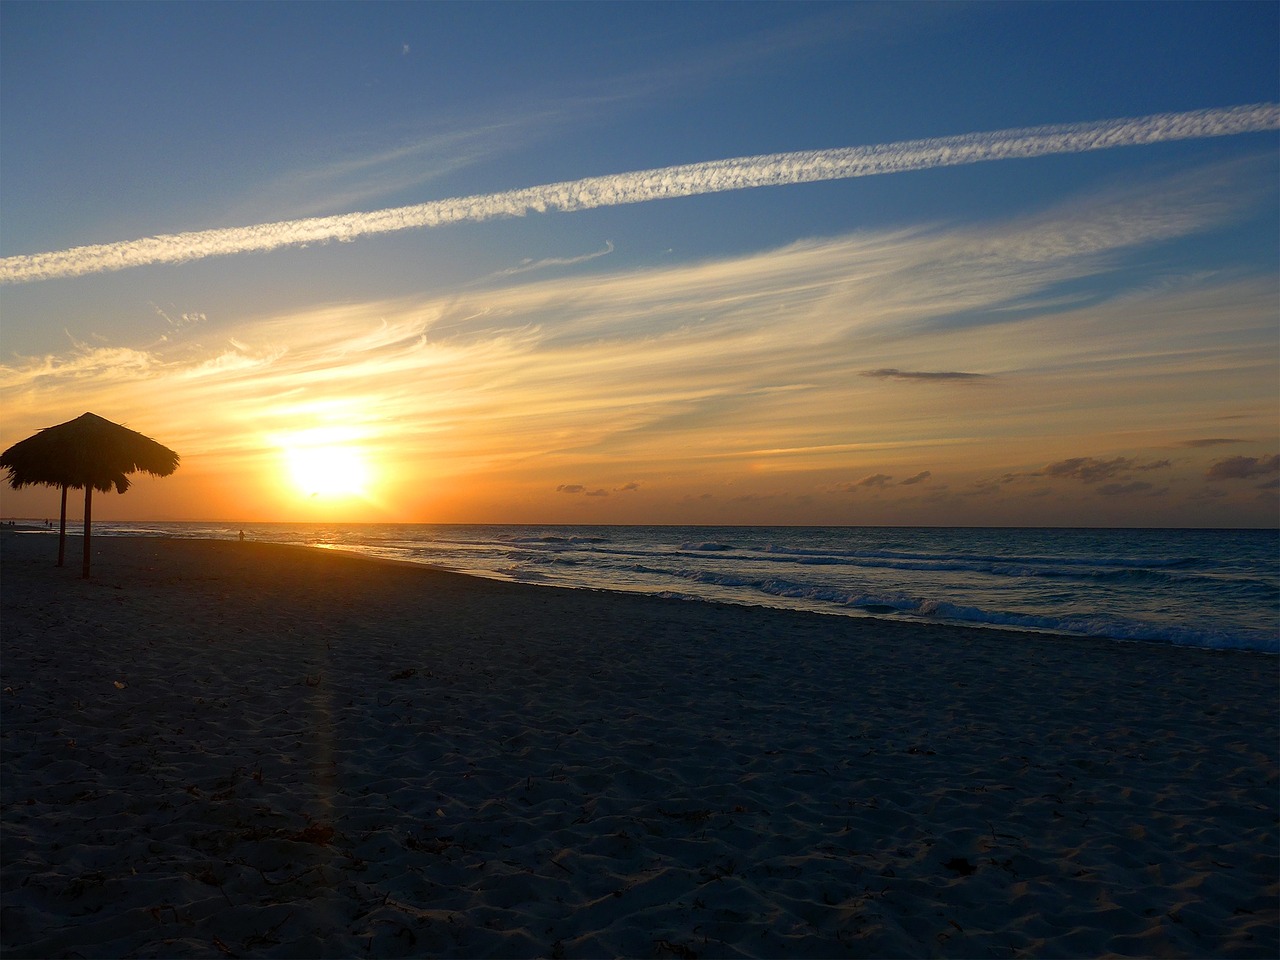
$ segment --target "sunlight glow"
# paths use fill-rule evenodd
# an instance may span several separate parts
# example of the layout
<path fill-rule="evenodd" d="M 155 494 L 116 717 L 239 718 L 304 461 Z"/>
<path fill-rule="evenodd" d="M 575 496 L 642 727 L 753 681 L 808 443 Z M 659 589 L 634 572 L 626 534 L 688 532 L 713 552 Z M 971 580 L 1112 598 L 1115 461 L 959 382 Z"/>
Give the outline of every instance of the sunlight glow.
<path fill-rule="evenodd" d="M 299 493 L 306 497 L 331 498 L 368 497 L 372 474 L 367 458 L 361 446 L 331 429 L 320 429 L 294 434 L 282 443 L 283 457 L 288 474 Z"/>

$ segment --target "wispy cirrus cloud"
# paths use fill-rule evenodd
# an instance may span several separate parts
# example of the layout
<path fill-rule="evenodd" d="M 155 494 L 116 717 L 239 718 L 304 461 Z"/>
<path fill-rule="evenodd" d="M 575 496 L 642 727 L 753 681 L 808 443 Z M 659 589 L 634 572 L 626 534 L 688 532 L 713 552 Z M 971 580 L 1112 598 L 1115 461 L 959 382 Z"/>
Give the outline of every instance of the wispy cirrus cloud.
<path fill-rule="evenodd" d="M 1239 438 L 1199 438 L 1183 441 L 1180 445 L 1185 447 L 1198 448 L 1225 445 L 1241 444 L 1247 441 Z"/>
<path fill-rule="evenodd" d="M 0 284 L 73 277 L 152 264 L 171 263 L 332 241 L 349 242 L 364 236 L 555 211 L 570 212 L 728 191 L 880 175 L 1008 159 L 1024 159 L 1280 129 L 1280 104 L 1258 104 L 1091 122 L 1015 129 L 856 147 L 753 156 L 624 173 L 374 211 L 159 236 L 0 259 Z"/>
<path fill-rule="evenodd" d="M 906 381 L 937 382 L 949 381 L 958 382 L 975 382 L 991 379 L 990 375 L 970 372 L 946 371 L 905 371 L 894 368 L 881 368 L 873 370 L 864 371 L 861 376 L 873 378 Z"/>
<path fill-rule="evenodd" d="M 607 240 L 603 248 L 593 252 L 573 257 L 551 258 L 545 258 L 538 260 L 526 260 L 516 267 L 508 268 L 498 272 L 497 276 L 508 276 L 555 267 L 572 266 L 591 261 L 608 255 L 614 252 L 614 244 Z"/>
<path fill-rule="evenodd" d="M 289 217 L 315 217 L 384 199 L 389 195 L 401 194 L 468 167 L 524 148 L 527 144 L 562 129 L 567 118 L 561 112 L 537 105 L 511 111 L 480 124 L 446 116 L 428 130 L 401 128 L 366 131 L 328 145 L 329 155 L 307 165 L 291 168 L 256 187 L 231 208 L 219 215 L 224 222 L 263 215 L 262 210 L 278 211 Z M 365 143 L 388 140 L 394 145 L 370 152 L 364 148 Z"/>
<path fill-rule="evenodd" d="M 89 409 L 109 410 L 174 444 L 193 469 L 234 457 L 240 470 L 271 459 L 271 439 L 301 421 L 350 425 L 417 486 L 428 477 L 458 476 L 477 489 L 494 476 L 558 503 L 617 507 L 629 481 L 643 482 L 652 500 L 706 488 L 709 479 L 734 474 L 744 496 L 807 488 L 856 506 L 916 500 L 972 477 L 961 464 L 978 462 L 985 477 L 1020 471 L 1025 483 L 987 483 L 983 496 L 1025 499 L 1039 490 L 1095 498 L 1157 493 L 1143 483 L 1199 484 L 1209 462 L 1155 459 L 1222 412 L 1195 402 L 1201 381 L 1220 394 L 1223 371 L 1232 371 L 1232 409 L 1248 415 L 1229 428 L 1240 436 L 1267 436 L 1273 407 L 1275 286 L 1268 280 L 1224 276 L 1192 290 L 1170 285 L 1135 300 L 960 327 L 917 323 L 962 308 L 987 316 L 1012 296 L 1033 300 L 1053 284 L 1102 272 L 1146 238 L 1189 235 L 1221 221 L 1222 211 L 1208 202 L 1232 186 L 1201 172 L 1205 193 L 1176 191 L 1162 218 L 1150 203 L 1166 181 L 1137 184 L 1125 195 L 1083 196 L 1034 218 L 927 229 L 866 231 L 717 260 L 564 276 L 555 272 L 437 295 L 331 305 L 278 315 L 175 323 L 179 307 L 153 306 L 155 332 L 125 347 L 89 337 L 49 356 L 0 359 L 0 402 L 12 439 Z M 937 373 L 998 369 L 997 388 L 886 387 L 860 370 Z M 1035 243 L 1034 263 L 975 251 L 1025 250 L 1027 234 L 1089 236 L 1089 243 Z M 1082 448 L 1101 420 L 1130 435 Z M 1147 212 L 1138 236 L 1121 221 L 1134 206 Z M 1245 484 L 1222 484 L 1229 496 Z"/>

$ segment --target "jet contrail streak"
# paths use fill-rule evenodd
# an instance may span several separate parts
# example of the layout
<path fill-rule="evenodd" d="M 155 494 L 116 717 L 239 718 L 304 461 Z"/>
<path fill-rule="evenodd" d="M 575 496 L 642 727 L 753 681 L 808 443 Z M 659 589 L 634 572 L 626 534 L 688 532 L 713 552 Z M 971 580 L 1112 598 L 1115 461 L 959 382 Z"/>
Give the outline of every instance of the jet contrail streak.
<path fill-rule="evenodd" d="M 248 226 L 172 234 L 0 259 L 0 285 L 60 278 L 337 240 L 348 241 L 368 235 L 553 211 L 567 212 L 735 190 L 887 174 L 1007 159 L 1020 159 L 1280 129 L 1280 104 L 1256 104 L 1063 125 L 1053 125 L 856 147 L 762 155 L 603 176 L 491 194 L 441 200 L 410 206 Z"/>

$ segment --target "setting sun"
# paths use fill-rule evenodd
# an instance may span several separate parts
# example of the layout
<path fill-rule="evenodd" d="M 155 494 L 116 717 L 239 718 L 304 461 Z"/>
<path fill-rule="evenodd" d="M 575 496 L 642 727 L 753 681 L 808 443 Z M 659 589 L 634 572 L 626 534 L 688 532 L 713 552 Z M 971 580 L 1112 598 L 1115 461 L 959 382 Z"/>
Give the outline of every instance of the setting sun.
<path fill-rule="evenodd" d="M 284 463 L 290 479 L 299 493 L 307 497 L 335 498 L 342 497 L 367 497 L 372 474 L 365 455 L 360 445 L 335 436 L 331 430 L 318 430 L 296 435 L 282 445 Z"/>
<path fill-rule="evenodd" d="M 309 496 L 337 496 L 360 495 L 365 494 L 368 477 L 368 471 L 359 452 L 351 448 L 334 446 L 311 448 L 295 448 L 286 452 L 291 477 L 300 491 Z"/>

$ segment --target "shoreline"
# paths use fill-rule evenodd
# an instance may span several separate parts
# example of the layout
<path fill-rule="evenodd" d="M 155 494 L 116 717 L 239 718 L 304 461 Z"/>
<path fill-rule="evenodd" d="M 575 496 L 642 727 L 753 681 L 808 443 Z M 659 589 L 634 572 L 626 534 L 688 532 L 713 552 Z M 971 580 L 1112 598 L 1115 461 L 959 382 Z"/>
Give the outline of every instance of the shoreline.
<path fill-rule="evenodd" d="M 1194 531 L 1276 531 L 1277 526 L 1227 526 L 1031 525 L 873 524 L 752 524 L 662 523 L 648 524 L 614 523 L 532 522 L 523 523 L 374 521 L 274 520 L 247 521 L 220 519 L 171 520 L 125 519 L 106 519 L 99 522 L 144 525 L 179 525 L 200 524 L 217 525 L 232 529 L 266 526 L 296 526 L 300 525 L 333 526 L 521 527 L 538 528 L 571 527 L 603 529 L 638 526 L 717 529 L 856 529 L 1003 530 L 1073 530 Z M 31 525 L 32 529 L 47 530 L 42 519 L 14 516 L 0 516 L 0 524 Z M 81 517 L 68 518 L 68 525 L 81 523 Z"/>
<path fill-rule="evenodd" d="M 93 580 L 54 566 L 43 537 L 3 532 L 2 864 L 5 955 L 253 956 L 669 956 L 1274 955 L 1280 946 L 1276 797 L 1280 701 L 1273 655 L 849 617 L 489 580 L 401 561 L 248 541 L 96 537 Z"/>
<path fill-rule="evenodd" d="M 337 525 L 282 523 L 250 526 L 248 540 L 316 547 L 373 559 L 395 560 L 502 582 L 637 594 L 901 622 L 921 626 L 942 625 L 1057 637 L 1086 638 L 1200 649 L 1236 649 L 1280 655 L 1280 624 L 1275 619 L 1276 589 L 1259 589 L 1276 578 L 1273 555 L 1280 530 L 1216 531 L 1219 535 L 1247 533 L 1266 541 L 1226 544 L 1147 543 L 1131 556 L 1129 542 L 1094 544 L 1101 554 L 1082 553 L 1078 538 L 1054 545 L 977 542 L 955 557 L 951 547 L 934 541 L 888 545 L 875 539 L 877 528 L 857 527 L 869 538 L 830 548 L 834 558 L 809 567 L 813 544 L 758 538 L 809 529 L 678 525 L 683 538 L 649 541 L 652 527 L 408 524 Z M 107 524 L 94 537 L 170 537 L 184 539 L 235 540 L 238 527 L 168 521 L 151 524 Z M 996 578 L 991 593 L 965 582 L 963 574 L 929 572 L 967 569 Z M 1216 577 L 1215 564 L 1245 563 L 1225 583 Z M 872 566 L 871 577 L 850 579 L 840 569 Z M 1063 596 L 1044 592 L 1060 576 L 1068 585 Z M 613 543 L 603 564 L 595 556 L 595 543 Z M 781 554 L 781 567 L 758 568 L 759 561 Z M 1196 535 L 1196 530 L 1147 530 L 1151 534 Z M 1132 585 L 1154 577 L 1153 594 Z M 662 558 L 655 567 L 647 566 L 655 546 Z M 622 561 L 631 551 L 639 576 Z M 474 529 L 493 532 L 474 536 L 450 531 Z M 985 535 L 1001 535 L 998 528 L 972 528 Z M 1086 595 L 1095 577 L 1099 585 L 1095 596 Z M 1088 536 L 1089 528 L 1071 528 L 1070 533 Z M 521 530 L 538 531 L 538 537 L 520 537 Z M 1161 561 L 1165 548 L 1178 560 Z M 1185 590 L 1175 589 L 1179 578 L 1189 584 Z M 1030 528 L 1009 528 L 1025 537 Z"/>

